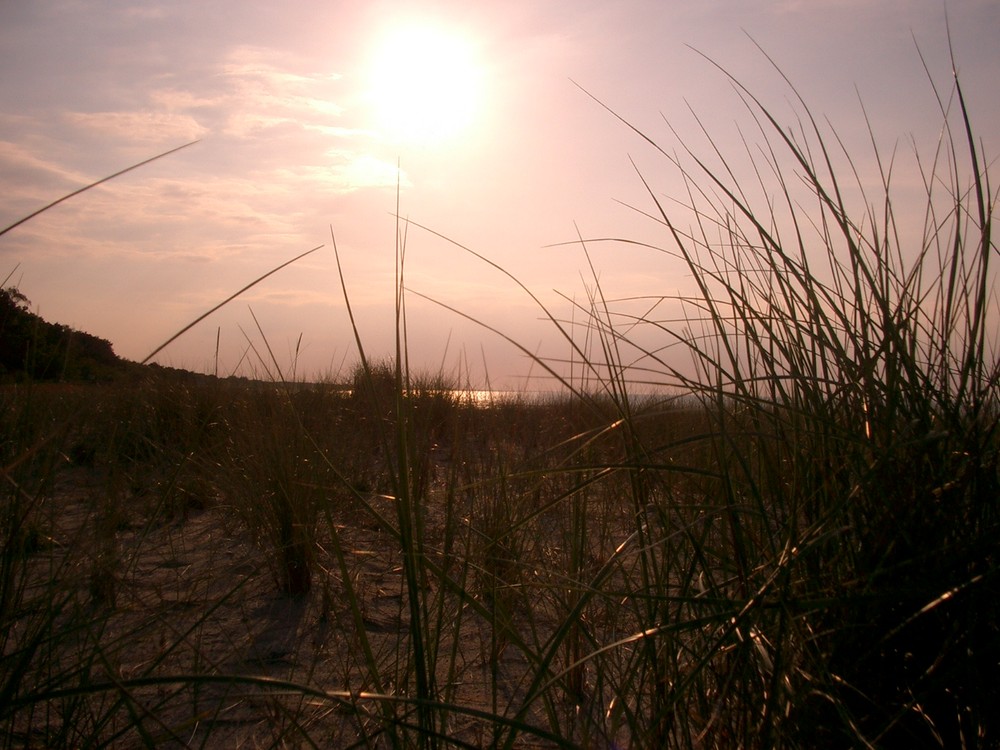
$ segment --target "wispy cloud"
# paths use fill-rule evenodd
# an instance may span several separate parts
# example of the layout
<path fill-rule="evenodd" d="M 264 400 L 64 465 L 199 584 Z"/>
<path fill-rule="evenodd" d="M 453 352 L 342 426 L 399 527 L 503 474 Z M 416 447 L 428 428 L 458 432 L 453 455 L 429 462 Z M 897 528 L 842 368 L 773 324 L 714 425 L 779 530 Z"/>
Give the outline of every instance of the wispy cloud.
<path fill-rule="evenodd" d="M 318 168 L 312 173 L 318 178 L 329 183 L 340 190 L 356 190 L 369 187 L 394 187 L 398 185 L 402 188 L 412 187 L 412 182 L 405 171 L 400 171 L 396 165 L 368 154 L 346 154 L 342 152 L 328 152 L 333 164 L 327 168 Z"/>
<path fill-rule="evenodd" d="M 19 143 L 12 142 L 8 140 L 0 140 L 0 171 L 10 182 L 20 182 L 19 177 L 31 172 L 32 180 L 46 179 L 50 181 L 54 179 L 64 181 L 78 181 L 83 178 L 79 173 L 39 154 Z M 30 189 L 36 186 L 30 181 L 24 181 L 22 189 Z"/>
<path fill-rule="evenodd" d="M 344 107 L 336 101 L 343 95 L 338 86 L 341 76 L 330 72 L 299 73 L 291 71 L 289 57 L 267 49 L 241 46 L 230 51 L 221 66 L 220 74 L 225 80 L 231 115 L 226 128 L 227 133 L 240 137 L 257 136 L 263 130 L 289 124 L 307 130 L 329 131 L 344 113 Z"/>
<path fill-rule="evenodd" d="M 140 145 L 155 145 L 172 142 L 182 143 L 203 137 L 209 129 L 202 125 L 192 115 L 173 112 L 140 110 L 128 112 L 97 112 L 93 113 L 73 112 L 66 113 L 65 118 L 71 126 L 94 131 L 131 144 Z"/>

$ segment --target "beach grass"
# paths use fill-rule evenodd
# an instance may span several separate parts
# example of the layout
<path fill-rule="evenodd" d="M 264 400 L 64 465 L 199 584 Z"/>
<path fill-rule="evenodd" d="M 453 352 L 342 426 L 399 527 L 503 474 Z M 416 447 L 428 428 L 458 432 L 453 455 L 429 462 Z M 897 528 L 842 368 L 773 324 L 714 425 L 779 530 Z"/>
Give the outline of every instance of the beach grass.
<path fill-rule="evenodd" d="M 167 371 L 105 385 L 19 383 L 0 390 L 0 535 L 0 742 L 3 746 L 522 747 L 988 747 L 996 745 L 1000 630 L 997 307 L 992 227 L 996 192 L 958 81 L 938 95 L 943 138 L 915 159 L 925 198 L 920 231 L 896 225 L 895 156 L 875 152 L 876 186 L 800 98 L 798 125 L 790 130 L 733 78 L 757 132 L 757 146 L 726 155 L 709 138 L 704 156 L 690 145 L 670 150 L 642 132 L 686 187 L 682 200 L 668 204 L 642 172 L 665 260 L 682 262 L 696 289 L 680 300 L 682 324 L 622 312 L 599 281 L 596 242 L 578 242 L 592 284 L 569 325 L 524 288 L 572 352 L 575 375 L 521 346 L 554 385 L 551 397 L 472 400 L 463 381 L 410 370 L 406 318 L 406 222 L 397 227 L 396 350 L 371 356 L 355 326 L 358 362 L 343 382 L 292 383 L 264 340 L 258 364 L 271 380 L 181 379 Z M 350 280 L 341 277 L 344 301 L 351 308 Z"/>

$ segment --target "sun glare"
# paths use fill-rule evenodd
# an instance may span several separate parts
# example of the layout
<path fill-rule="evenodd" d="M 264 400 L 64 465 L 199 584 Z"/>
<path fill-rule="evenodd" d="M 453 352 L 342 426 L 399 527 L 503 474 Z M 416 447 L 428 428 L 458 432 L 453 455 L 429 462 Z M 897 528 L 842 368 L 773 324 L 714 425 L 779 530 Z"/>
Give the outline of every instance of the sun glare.
<path fill-rule="evenodd" d="M 414 26 L 398 30 L 386 36 L 375 52 L 369 93 L 371 98 L 378 130 L 386 137 L 398 141 L 423 144 L 436 144 L 455 138 L 470 126 L 475 118 L 480 92 L 480 75 L 471 42 L 459 35 L 435 28 Z"/>

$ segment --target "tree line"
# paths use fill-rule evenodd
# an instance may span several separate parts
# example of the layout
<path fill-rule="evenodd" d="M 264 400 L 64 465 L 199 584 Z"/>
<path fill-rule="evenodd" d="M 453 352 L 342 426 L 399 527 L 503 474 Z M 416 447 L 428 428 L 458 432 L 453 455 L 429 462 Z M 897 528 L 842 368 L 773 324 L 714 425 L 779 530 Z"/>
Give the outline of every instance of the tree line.
<path fill-rule="evenodd" d="M 0 379 L 8 382 L 30 380 L 55 382 L 62 381 L 103 381 L 115 379 L 132 368 L 135 364 L 117 357 L 109 341 L 64 325 L 48 322 L 30 310 L 30 300 L 15 286 L 0 289 Z"/>

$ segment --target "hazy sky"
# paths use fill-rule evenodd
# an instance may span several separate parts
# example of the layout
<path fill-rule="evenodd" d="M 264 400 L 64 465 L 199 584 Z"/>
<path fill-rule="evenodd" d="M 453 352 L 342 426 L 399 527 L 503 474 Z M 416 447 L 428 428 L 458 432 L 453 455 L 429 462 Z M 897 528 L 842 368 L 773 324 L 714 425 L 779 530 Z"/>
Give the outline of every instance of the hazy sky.
<path fill-rule="evenodd" d="M 482 254 L 522 280 L 558 317 L 571 317 L 570 299 L 585 300 L 590 270 L 579 246 L 552 246 L 578 238 L 623 237 L 669 246 L 665 232 L 632 208 L 653 208 L 633 165 L 663 194 L 682 198 L 682 188 L 668 162 L 582 91 L 581 86 L 673 151 L 679 138 L 711 156 L 691 109 L 728 153 L 745 153 L 738 127 L 752 136 L 752 122 L 728 80 L 702 54 L 728 69 L 792 126 L 791 93 L 753 41 L 779 64 L 817 115 L 828 117 L 863 168 L 869 154 L 860 97 L 882 149 L 932 148 L 942 123 L 916 48 L 918 44 L 939 86 L 950 85 L 944 5 L 940 0 L 689 0 L 447 2 L 45 1 L 0 0 L 0 228 L 89 181 L 193 139 L 198 144 L 77 197 L 0 238 L 0 279 L 10 274 L 43 317 L 110 339 L 119 354 L 139 361 L 180 328 L 259 275 L 317 244 L 327 247 L 277 274 L 188 332 L 156 358 L 163 364 L 212 371 L 217 330 L 221 330 L 220 372 L 232 372 L 251 343 L 264 352 L 251 309 L 283 368 L 288 368 L 301 333 L 299 376 L 333 372 L 356 358 L 330 243 L 333 228 L 362 336 L 370 354 L 389 353 L 393 334 L 395 207 L 399 188 L 400 213 Z M 546 357 L 568 354 L 526 294 L 497 270 L 432 234 L 411 227 L 406 240 L 406 286 L 501 330 Z M 481 383 L 484 359 L 494 385 L 523 385 L 528 360 L 501 339 L 431 302 L 409 297 L 410 362 L 422 369 L 465 367 Z M 991 155 L 1000 145 L 1000 5 L 993 0 L 949 0 L 948 13 L 958 66 L 979 135 Z M 693 288 L 683 269 L 659 252 L 597 242 L 589 247 L 606 296 L 671 295 Z M 241 371 L 264 369 L 251 353 Z"/>

